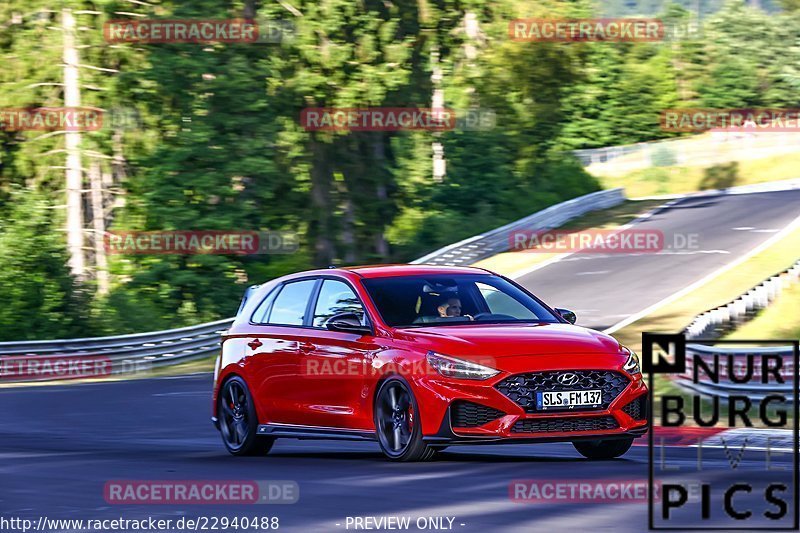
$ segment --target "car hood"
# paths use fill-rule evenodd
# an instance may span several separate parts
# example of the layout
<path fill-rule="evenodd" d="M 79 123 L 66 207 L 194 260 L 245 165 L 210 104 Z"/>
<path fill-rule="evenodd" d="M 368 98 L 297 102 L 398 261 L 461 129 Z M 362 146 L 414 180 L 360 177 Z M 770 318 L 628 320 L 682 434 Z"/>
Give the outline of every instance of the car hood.
<path fill-rule="evenodd" d="M 589 329 L 569 324 L 520 324 L 508 325 L 488 324 L 437 326 L 404 329 L 398 330 L 400 338 L 414 343 L 419 350 L 421 344 L 426 349 L 458 357 L 491 357 L 496 359 L 515 356 L 574 354 L 597 355 L 620 354 L 619 343 L 611 336 Z"/>

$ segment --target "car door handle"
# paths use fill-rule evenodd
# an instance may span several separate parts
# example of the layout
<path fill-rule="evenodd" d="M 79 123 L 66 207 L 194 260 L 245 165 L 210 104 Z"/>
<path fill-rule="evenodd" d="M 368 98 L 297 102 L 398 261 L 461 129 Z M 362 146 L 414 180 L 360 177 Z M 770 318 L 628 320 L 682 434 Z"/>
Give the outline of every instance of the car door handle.
<path fill-rule="evenodd" d="M 302 352 L 307 353 L 313 351 L 317 347 L 311 343 L 305 342 L 303 342 L 299 344 L 299 350 Z"/>
<path fill-rule="evenodd" d="M 254 350 L 262 346 L 262 342 L 261 342 L 257 339 L 255 339 L 248 343 L 249 347 Z"/>

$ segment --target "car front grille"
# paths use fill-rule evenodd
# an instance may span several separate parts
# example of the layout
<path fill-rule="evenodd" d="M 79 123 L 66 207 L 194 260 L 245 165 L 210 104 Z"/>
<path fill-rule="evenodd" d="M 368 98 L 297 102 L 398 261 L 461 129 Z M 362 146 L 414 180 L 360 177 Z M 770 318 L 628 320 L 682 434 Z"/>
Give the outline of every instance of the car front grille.
<path fill-rule="evenodd" d="M 635 420 L 647 420 L 649 413 L 649 404 L 647 394 L 643 394 L 626 405 L 621 410 Z"/>
<path fill-rule="evenodd" d="M 609 430 L 618 428 L 619 426 L 615 418 L 611 416 L 600 416 L 598 417 L 576 417 L 556 418 L 534 419 L 523 419 L 516 422 L 512 428 L 511 433 L 543 433 L 566 432 L 584 432 L 602 430 Z"/>
<path fill-rule="evenodd" d="M 498 383 L 495 388 L 520 406 L 527 412 L 536 412 L 536 392 L 600 389 L 602 393 L 602 403 L 595 408 L 587 407 L 581 407 L 574 410 L 601 410 L 606 409 L 628 385 L 629 379 L 624 375 L 618 372 L 601 370 L 586 370 L 582 371 L 554 371 L 520 374 L 511 376 Z M 558 382 L 558 377 L 568 373 L 577 375 L 577 381 L 568 387 Z"/>
<path fill-rule="evenodd" d="M 451 405 L 450 414 L 452 427 L 467 428 L 474 427 L 478 427 L 498 419 L 506 414 L 501 411 L 490 407 L 467 401 L 456 401 Z"/>

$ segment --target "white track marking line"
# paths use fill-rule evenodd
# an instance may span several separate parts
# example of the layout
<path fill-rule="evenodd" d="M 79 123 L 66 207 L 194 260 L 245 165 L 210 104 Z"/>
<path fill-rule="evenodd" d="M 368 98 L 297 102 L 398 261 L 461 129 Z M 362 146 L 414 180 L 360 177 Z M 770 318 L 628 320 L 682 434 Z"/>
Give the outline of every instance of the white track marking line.
<path fill-rule="evenodd" d="M 671 200 L 644 213 L 628 223 L 616 229 L 615 233 L 625 230 L 641 222 L 650 218 L 654 215 L 673 206 L 686 198 L 682 196 Z M 558 255 L 550 259 L 527 268 L 512 273 L 508 277 L 512 279 L 517 279 L 549 265 L 557 262 L 567 257 L 574 255 L 577 251 Z"/>
<path fill-rule="evenodd" d="M 765 182 L 776 188 L 766 187 L 762 190 L 754 190 L 744 189 L 740 191 L 733 189 L 722 189 L 682 194 L 672 194 L 627 198 L 627 200 L 637 201 L 648 200 L 669 200 L 664 204 L 657 207 L 619 228 L 619 230 L 626 229 L 684 200 L 690 199 L 722 197 L 731 195 L 756 194 L 767 192 L 775 192 L 796 189 L 800 187 L 800 179 L 795 180 L 782 180 L 775 182 Z M 546 261 L 512 273 L 508 277 L 512 279 L 517 279 L 561 260 L 575 253 L 571 252 L 557 256 Z"/>
<path fill-rule="evenodd" d="M 604 330 L 603 332 L 607 334 L 613 333 L 653 312 L 659 308 L 668 304 L 680 298 L 712 280 L 723 273 L 741 264 L 770 246 L 798 227 L 800 227 L 800 216 L 799 216 L 777 233 L 776 233 L 756 247 L 752 249 L 744 255 L 733 261 L 712 272 L 681 290 L 665 298 L 660 301 Z"/>

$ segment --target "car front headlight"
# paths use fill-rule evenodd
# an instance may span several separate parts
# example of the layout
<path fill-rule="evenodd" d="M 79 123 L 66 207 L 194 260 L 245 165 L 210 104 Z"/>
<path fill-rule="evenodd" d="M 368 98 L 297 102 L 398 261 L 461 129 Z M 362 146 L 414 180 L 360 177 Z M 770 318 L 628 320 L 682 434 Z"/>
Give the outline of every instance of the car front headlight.
<path fill-rule="evenodd" d="M 475 363 L 436 353 L 431 351 L 427 355 L 428 362 L 440 375 L 452 378 L 476 380 L 486 380 L 498 374 L 499 370 Z"/>
<path fill-rule="evenodd" d="M 628 358 L 624 365 L 623 364 L 623 369 L 630 374 L 639 374 L 641 371 L 640 364 L 638 356 L 635 352 L 624 346 L 622 346 L 623 353 L 628 353 Z"/>

